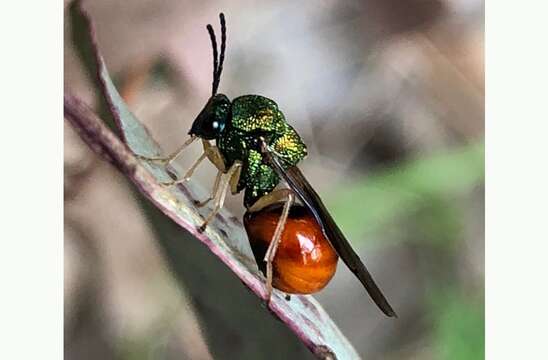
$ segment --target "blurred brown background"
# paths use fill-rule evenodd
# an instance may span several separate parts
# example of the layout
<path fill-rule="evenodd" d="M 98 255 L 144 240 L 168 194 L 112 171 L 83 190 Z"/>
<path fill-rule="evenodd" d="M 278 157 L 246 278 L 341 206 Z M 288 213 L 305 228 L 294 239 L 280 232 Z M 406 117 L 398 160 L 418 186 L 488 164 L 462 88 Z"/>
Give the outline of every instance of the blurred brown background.
<path fill-rule="evenodd" d="M 205 25 L 211 23 L 216 27 L 220 10 L 226 14 L 228 31 L 227 56 L 219 90 L 232 98 L 245 94 L 259 94 L 274 99 L 308 145 L 310 155 L 300 166 L 321 195 L 401 317 L 397 320 L 387 319 L 377 310 L 352 274 L 342 264 L 331 284 L 316 296 L 364 359 L 483 359 L 484 209 L 484 60 L 483 0 L 340 1 L 114 1 L 96 0 L 84 4 L 96 22 L 99 46 L 131 109 L 168 153 L 178 146 L 211 92 L 211 48 Z M 210 253 L 146 204 L 116 170 L 95 156 L 65 124 L 65 356 L 69 359 L 243 359 L 305 358 L 311 356 Z M 94 105 L 96 95 L 70 38 L 70 22 L 65 19 L 65 87 Z M 214 178 L 214 166 L 202 165 L 193 179 L 209 187 Z M 242 196 L 230 197 L 226 206 L 237 216 L 243 215 Z M 200 154 L 195 146 L 177 160 L 187 166 Z"/>

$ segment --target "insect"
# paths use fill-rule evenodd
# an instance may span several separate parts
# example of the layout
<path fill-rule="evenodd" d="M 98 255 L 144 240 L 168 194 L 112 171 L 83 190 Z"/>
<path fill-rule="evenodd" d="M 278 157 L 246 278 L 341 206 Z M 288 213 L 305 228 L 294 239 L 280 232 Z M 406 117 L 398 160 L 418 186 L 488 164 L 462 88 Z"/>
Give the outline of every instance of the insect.
<path fill-rule="evenodd" d="M 231 100 L 225 95 L 217 92 L 224 63 L 226 44 L 226 29 L 225 16 L 220 13 L 221 34 L 220 55 L 217 46 L 216 36 L 211 24 L 207 25 L 213 51 L 213 71 L 212 94 L 205 106 L 195 119 L 188 134 L 190 138 L 167 158 L 143 158 L 169 164 L 189 145 L 197 139 L 201 140 L 203 152 L 182 178 L 164 184 L 170 186 L 187 181 L 201 162 L 206 158 L 212 162 L 218 170 L 210 197 L 195 206 L 201 207 L 213 200 L 213 209 L 200 228 L 202 232 L 222 207 L 228 191 L 234 194 L 244 191 L 244 205 L 247 209 L 244 222 L 253 251 L 260 269 L 266 276 L 267 299 L 270 300 L 273 286 L 287 293 L 313 293 L 324 287 L 334 274 L 339 256 L 358 278 L 379 308 L 388 316 L 396 316 L 394 311 L 374 281 L 372 277 L 331 216 L 316 192 L 296 165 L 307 155 L 306 146 L 295 130 L 290 126 L 274 101 L 258 95 L 244 95 Z M 283 179 L 289 188 L 276 189 Z M 297 198 L 302 204 L 296 203 Z"/>

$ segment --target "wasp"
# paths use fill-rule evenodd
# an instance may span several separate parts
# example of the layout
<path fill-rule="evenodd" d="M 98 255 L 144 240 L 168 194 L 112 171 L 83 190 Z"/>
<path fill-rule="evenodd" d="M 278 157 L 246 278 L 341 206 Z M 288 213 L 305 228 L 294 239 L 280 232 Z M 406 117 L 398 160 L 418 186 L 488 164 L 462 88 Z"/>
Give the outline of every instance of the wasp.
<path fill-rule="evenodd" d="M 220 55 L 217 45 L 217 39 L 211 23 L 206 26 L 211 41 L 213 52 L 213 79 L 211 96 L 192 124 L 188 140 L 169 156 L 143 159 L 169 164 L 179 156 L 187 146 L 199 139 L 203 147 L 203 153 L 192 165 L 183 177 L 164 184 L 171 186 L 187 181 L 201 162 L 207 158 L 218 170 L 210 197 L 195 205 L 200 208 L 213 200 L 214 207 L 199 229 L 203 232 L 222 207 L 229 189 L 232 195 L 244 191 L 244 223 L 254 255 L 260 269 L 266 277 L 267 301 L 270 301 L 273 287 L 287 293 L 308 294 L 316 292 L 323 288 L 334 275 L 339 257 L 357 277 L 377 305 L 387 316 L 396 317 L 395 313 L 368 271 L 331 216 L 317 193 L 296 165 L 308 155 L 306 145 L 273 100 L 259 95 L 246 95 L 230 100 L 226 95 L 217 92 L 223 68 L 226 46 L 226 24 L 224 14 L 220 13 L 221 34 Z M 286 188 L 277 188 L 282 181 L 288 184 Z"/>

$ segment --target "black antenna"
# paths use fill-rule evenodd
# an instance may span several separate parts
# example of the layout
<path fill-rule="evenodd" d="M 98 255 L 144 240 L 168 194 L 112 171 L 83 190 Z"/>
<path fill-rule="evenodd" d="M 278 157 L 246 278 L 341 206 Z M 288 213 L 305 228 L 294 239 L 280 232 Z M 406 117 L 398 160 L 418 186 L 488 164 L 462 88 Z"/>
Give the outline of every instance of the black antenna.
<path fill-rule="evenodd" d="M 221 74 L 223 69 L 223 65 L 225 56 L 226 40 L 226 27 L 225 18 L 223 13 L 220 13 L 219 16 L 221 27 L 221 47 L 219 65 L 217 69 L 217 87 L 218 87 L 220 80 Z"/>
<path fill-rule="evenodd" d="M 215 33 L 211 25 L 212 24 L 208 24 L 207 29 L 209 33 L 213 51 L 213 76 L 212 91 L 212 95 L 213 97 L 216 93 L 218 85 L 218 82 L 216 81 L 216 77 L 218 65 L 218 54 L 216 38 Z"/>
<path fill-rule="evenodd" d="M 209 33 L 212 45 L 213 51 L 213 71 L 212 94 L 213 97 L 217 92 L 223 67 L 224 57 L 225 57 L 226 39 L 226 26 L 224 14 L 220 13 L 219 15 L 221 27 L 221 50 L 220 61 L 219 59 L 216 38 L 215 33 L 210 23 L 206 26 Z"/>

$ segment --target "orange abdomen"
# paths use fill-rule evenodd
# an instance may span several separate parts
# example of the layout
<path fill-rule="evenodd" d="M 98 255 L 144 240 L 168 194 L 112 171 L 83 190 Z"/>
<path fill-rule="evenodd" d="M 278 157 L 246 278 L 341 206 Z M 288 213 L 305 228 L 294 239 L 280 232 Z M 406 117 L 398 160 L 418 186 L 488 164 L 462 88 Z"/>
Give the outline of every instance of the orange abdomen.
<path fill-rule="evenodd" d="M 321 228 L 307 208 L 300 205 L 294 205 L 290 211 L 273 264 L 273 286 L 278 289 L 287 293 L 302 294 L 309 294 L 317 292 L 326 286 L 335 273 L 338 259 L 337 254 L 323 234 Z M 260 269 L 264 274 L 266 270 L 266 264 L 263 259 L 267 249 L 271 241 L 282 210 L 281 204 L 276 204 L 255 213 L 247 212 L 244 217 L 244 223 L 255 258 Z"/>

